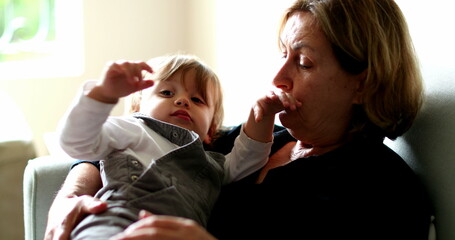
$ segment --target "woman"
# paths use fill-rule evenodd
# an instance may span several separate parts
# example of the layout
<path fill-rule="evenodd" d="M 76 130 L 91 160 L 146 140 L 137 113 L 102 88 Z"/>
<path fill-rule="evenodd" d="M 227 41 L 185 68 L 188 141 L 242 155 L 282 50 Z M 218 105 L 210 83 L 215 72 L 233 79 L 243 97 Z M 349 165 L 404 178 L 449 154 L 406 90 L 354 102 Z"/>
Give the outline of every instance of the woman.
<path fill-rule="evenodd" d="M 282 66 L 272 82 L 276 87 L 301 103 L 296 111 L 283 111 L 278 114 L 286 130 L 275 132 L 274 147 L 268 163 L 263 169 L 223 189 L 214 209 L 206 231 L 190 220 L 166 216 L 157 216 L 142 212 L 142 219 L 131 226 L 117 239 L 215 239 L 340 239 L 427 239 L 430 213 L 426 195 L 414 173 L 399 156 L 383 144 L 384 136 L 393 139 L 409 130 L 422 104 L 422 81 L 404 17 L 395 2 L 391 0 L 297 0 L 285 13 L 279 35 L 279 42 L 283 57 Z M 72 222 L 84 212 L 102 211 L 105 206 L 89 197 L 68 197 L 92 193 L 78 185 L 85 178 L 93 178 L 73 170 L 62 190 L 64 194 L 56 202 L 78 201 L 72 215 L 67 216 L 66 222 Z M 229 142 L 239 129 L 235 130 L 219 141 Z M 49 236 L 59 228 L 50 226 L 48 230 Z M 96 173 L 92 166 L 83 166 Z M 76 181 L 69 180 L 76 175 Z M 64 226 L 71 229 L 71 223 Z M 51 217 L 56 216 L 51 209 Z"/>

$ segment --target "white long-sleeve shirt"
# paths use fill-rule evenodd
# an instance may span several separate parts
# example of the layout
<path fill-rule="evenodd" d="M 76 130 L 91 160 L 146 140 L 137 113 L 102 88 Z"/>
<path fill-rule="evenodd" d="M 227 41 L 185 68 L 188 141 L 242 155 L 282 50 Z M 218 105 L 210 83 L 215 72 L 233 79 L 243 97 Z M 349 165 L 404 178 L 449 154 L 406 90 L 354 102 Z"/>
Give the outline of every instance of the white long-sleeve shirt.
<path fill-rule="evenodd" d="M 114 117 L 109 115 L 115 104 L 105 104 L 92 99 L 82 94 L 63 119 L 60 125 L 60 145 L 67 154 L 74 158 L 88 160 L 99 160 L 104 159 L 110 153 L 117 150 L 122 150 L 126 153 L 134 156 L 145 166 L 147 166 L 157 159 L 178 147 L 162 136 L 146 126 L 143 120 L 130 116 Z M 230 153 L 226 155 L 226 160 L 224 164 L 225 170 L 225 183 L 238 180 L 258 170 L 266 164 L 272 143 L 263 143 L 252 140 L 244 133 L 242 128 L 241 134 L 236 138 L 234 146 Z"/>

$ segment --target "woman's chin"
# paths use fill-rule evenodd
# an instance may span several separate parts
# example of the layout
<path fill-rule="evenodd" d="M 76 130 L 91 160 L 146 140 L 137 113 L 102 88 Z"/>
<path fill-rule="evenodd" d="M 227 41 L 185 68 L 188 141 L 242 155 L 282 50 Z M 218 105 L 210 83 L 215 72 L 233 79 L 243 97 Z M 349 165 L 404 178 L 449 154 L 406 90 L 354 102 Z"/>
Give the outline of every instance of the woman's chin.
<path fill-rule="evenodd" d="M 291 133 L 292 136 L 295 137 L 294 134 L 295 131 L 300 131 L 303 126 L 301 120 L 296 116 L 292 114 L 283 111 L 281 112 L 280 112 L 278 116 L 282 126 L 286 128 L 287 128 L 288 132 Z"/>
<path fill-rule="evenodd" d="M 279 119 L 281 123 L 284 127 L 288 127 L 290 122 L 290 118 L 289 114 L 285 111 L 280 111 L 282 112 L 278 113 Z"/>

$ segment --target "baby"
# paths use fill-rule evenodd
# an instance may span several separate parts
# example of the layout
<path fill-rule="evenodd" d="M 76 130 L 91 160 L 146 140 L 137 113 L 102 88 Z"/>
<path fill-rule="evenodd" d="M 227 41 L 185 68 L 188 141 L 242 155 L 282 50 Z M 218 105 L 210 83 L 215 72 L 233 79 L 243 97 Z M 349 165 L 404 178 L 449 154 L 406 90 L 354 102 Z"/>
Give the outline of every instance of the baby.
<path fill-rule="evenodd" d="M 222 185 L 238 180 L 261 168 L 266 164 L 270 151 L 275 113 L 283 110 L 283 104 L 276 94 L 259 100 L 236 140 L 232 151 L 225 156 L 221 154 L 204 150 L 204 144 L 209 144 L 215 139 L 222 124 L 223 112 L 221 84 L 214 72 L 194 56 L 177 54 L 153 59 L 147 63 L 143 62 L 119 62 L 111 64 L 107 69 L 102 80 L 94 86 L 84 85 L 84 92 L 66 114 L 60 128 L 60 142 L 63 149 L 74 158 L 100 161 L 103 188 L 95 195 L 109 204 L 107 212 L 86 217 L 72 232 L 71 239 L 106 239 L 122 231 L 132 223 L 138 220 L 139 211 L 144 209 L 155 214 L 173 215 L 193 219 L 205 227 L 213 205 L 217 198 Z M 109 116 L 112 109 L 120 98 L 130 95 L 132 115 L 116 117 Z"/>

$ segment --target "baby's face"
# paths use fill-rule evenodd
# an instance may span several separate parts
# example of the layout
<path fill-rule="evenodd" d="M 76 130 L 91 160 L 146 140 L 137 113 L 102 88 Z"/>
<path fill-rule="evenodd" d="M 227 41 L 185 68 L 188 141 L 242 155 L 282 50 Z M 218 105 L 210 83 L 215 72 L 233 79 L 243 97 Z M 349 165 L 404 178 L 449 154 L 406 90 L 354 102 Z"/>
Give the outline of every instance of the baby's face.
<path fill-rule="evenodd" d="M 196 132 L 203 141 L 205 139 L 210 129 L 214 114 L 213 93 L 208 90 L 207 99 L 202 98 L 201 90 L 196 88 L 195 70 L 191 70 L 186 72 L 182 81 L 182 71 L 178 71 L 165 81 L 155 81 L 155 85 L 148 89 L 142 91 L 142 98 L 140 106 L 140 112 L 156 119 L 176 125 Z"/>

